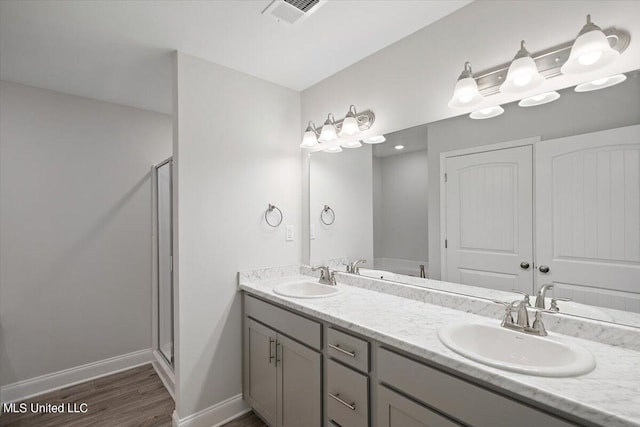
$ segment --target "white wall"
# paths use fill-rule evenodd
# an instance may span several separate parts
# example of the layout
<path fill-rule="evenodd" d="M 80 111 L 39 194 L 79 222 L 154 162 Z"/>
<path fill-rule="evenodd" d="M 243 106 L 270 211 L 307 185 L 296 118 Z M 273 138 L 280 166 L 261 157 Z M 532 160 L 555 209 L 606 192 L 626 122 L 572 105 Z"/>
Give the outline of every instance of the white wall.
<path fill-rule="evenodd" d="M 311 155 L 310 176 L 311 187 L 310 196 L 310 223 L 315 231 L 315 239 L 311 241 L 311 265 L 325 264 L 329 260 L 338 258 L 359 259 L 366 259 L 369 265 L 373 265 L 373 221 L 372 212 L 373 208 L 372 177 L 372 146 L 364 144 L 361 148 L 345 149 L 339 153 L 316 152 Z M 320 215 L 325 205 L 329 205 L 335 211 L 335 222 L 329 226 L 320 222 Z M 324 220 L 330 222 L 332 214 L 327 213 Z"/>
<path fill-rule="evenodd" d="M 29 87 L 2 81 L 0 89 L 0 384 L 5 385 L 151 347 L 151 190 L 150 167 L 171 155 L 171 120 L 170 116 Z"/>
<path fill-rule="evenodd" d="M 412 274 L 419 275 L 419 265 L 428 262 L 428 231 L 427 222 L 428 214 L 427 210 L 428 184 L 428 154 L 426 149 L 412 152 L 379 158 L 374 158 L 374 181 L 379 181 L 378 186 L 374 185 L 374 206 L 378 206 L 373 212 L 375 236 L 374 245 L 374 259 L 393 259 L 407 261 L 407 267 L 413 267 Z"/>
<path fill-rule="evenodd" d="M 429 278 L 440 279 L 440 183 L 441 179 L 440 164 L 440 153 L 453 150 L 538 136 L 543 140 L 575 135 L 640 123 L 640 76 L 637 72 L 630 75 L 627 81 L 617 86 L 598 91 L 578 94 L 571 89 L 561 91 L 561 98 L 553 103 L 537 107 L 527 108 L 519 108 L 515 103 L 504 106 L 506 112 L 501 116 L 488 120 L 471 120 L 466 117 L 459 117 L 432 123 L 427 126 L 429 158 Z"/>
<path fill-rule="evenodd" d="M 256 268 L 299 263 L 301 254 L 300 235 L 301 216 L 300 139 L 300 97 L 299 93 L 179 52 L 176 56 L 177 91 L 176 106 L 177 130 L 174 142 L 174 162 L 176 169 L 178 244 L 177 259 L 177 304 L 178 328 L 176 369 L 177 413 L 181 419 L 241 393 L 241 317 L 240 296 L 237 290 L 237 271 Z M 285 215 L 281 227 L 271 228 L 265 224 L 263 216 L 269 202 L 277 205 Z M 285 242 L 285 225 L 295 226 L 295 241 Z"/>

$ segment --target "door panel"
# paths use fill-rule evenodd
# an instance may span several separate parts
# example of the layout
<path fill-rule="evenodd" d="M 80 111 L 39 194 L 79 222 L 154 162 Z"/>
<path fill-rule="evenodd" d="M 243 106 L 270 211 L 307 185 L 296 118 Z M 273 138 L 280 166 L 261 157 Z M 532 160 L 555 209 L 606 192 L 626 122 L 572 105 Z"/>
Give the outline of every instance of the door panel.
<path fill-rule="evenodd" d="M 540 142 L 536 147 L 536 188 L 537 262 L 550 268 L 548 273 L 536 272 L 538 285 L 554 283 L 560 288 L 573 289 L 572 296 L 580 302 L 591 303 L 602 300 L 602 305 L 614 307 L 603 295 L 609 294 L 612 301 L 624 296 L 633 301 L 632 306 L 637 305 L 640 291 L 640 125 Z"/>
<path fill-rule="evenodd" d="M 446 233 L 448 244 L 446 251 L 446 280 L 459 283 L 503 290 L 518 289 L 530 293 L 534 290 L 532 268 L 524 269 L 519 266 L 523 260 L 533 265 L 532 228 L 532 145 L 446 158 L 446 171 L 448 179 L 446 185 Z"/>
<path fill-rule="evenodd" d="M 400 395 L 379 384 L 377 388 L 378 400 L 378 421 L 380 427 L 452 427 L 461 425 L 453 422 L 433 411 Z"/>
<path fill-rule="evenodd" d="M 246 367 L 244 379 L 244 389 L 245 397 L 267 422 L 274 426 L 276 419 L 277 397 L 277 370 L 275 365 L 276 337 L 276 332 L 248 318 L 245 318 L 245 358 Z"/>
<path fill-rule="evenodd" d="M 322 405 L 321 394 L 321 381 L 322 375 L 321 354 L 279 334 L 278 336 L 277 362 L 278 374 L 277 378 L 278 384 L 278 396 L 282 396 L 278 406 L 277 423 L 278 427 L 321 427 L 321 409 Z"/>

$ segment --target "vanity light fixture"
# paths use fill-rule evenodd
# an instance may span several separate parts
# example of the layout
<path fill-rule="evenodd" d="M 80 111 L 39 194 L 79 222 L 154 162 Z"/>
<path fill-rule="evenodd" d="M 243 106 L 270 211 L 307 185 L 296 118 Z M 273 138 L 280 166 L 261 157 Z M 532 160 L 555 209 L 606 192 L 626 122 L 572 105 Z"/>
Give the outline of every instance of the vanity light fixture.
<path fill-rule="evenodd" d="M 317 142 L 329 142 L 334 141 L 338 139 L 337 130 L 336 131 L 335 121 L 332 113 L 329 113 L 325 122 L 323 126 L 319 137 Z"/>
<path fill-rule="evenodd" d="M 541 105 L 549 103 L 554 101 L 560 98 L 560 94 L 556 91 L 552 91 L 525 98 L 519 101 L 518 106 L 523 107 L 529 107 Z"/>
<path fill-rule="evenodd" d="M 539 73 L 535 62 L 525 47 L 525 41 L 522 39 L 520 49 L 515 56 L 510 65 L 507 74 L 505 82 L 500 87 L 500 92 L 507 93 L 520 93 L 527 92 L 537 87 L 544 82 L 544 78 Z"/>
<path fill-rule="evenodd" d="M 594 71 L 611 64 L 618 58 L 619 52 L 611 47 L 607 38 L 601 28 L 591 22 L 591 15 L 587 15 L 587 22 L 581 30 L 572 46 L 570 56 L 566 63 L 562 66 L 561 70 L 563 74 L 576 74 Z"/>
<path fill-rule="evenodd" d="M 386 138 L 383 136 L 385 135 L 377 135 L 366 138 L 362 142 L 369 144 L 377 144 L 382 143 L 386 141 Z"/>
<path fill-rule="evenodd" d="M 472 119 L 478 120 L 487 119 L 491 118 L 496 117 L 504 113 L 504 109 L 500 105 L 494 106 L 486 108 L 472 112 L 469 116 Z"/>
<path fill-rule="evenodd" d="M 343 137 L 350 137 L 360 133 L 359 126 L 356 117 L 357 113 L 354 105 L 351 105 L 342 123 L 342 126 L 338 136 Z"/>
<path fill-rule="evenodd" d="M 367 137 L 365 141 L 361 141 L 361 133 L 370 129 L 375 120 L 375 115 L 370 109 L 359 113 L 354 105 L 350 105 L 349 109 L 344 119 L 336 121 L 333 114 L 329 113 L 325 122 L 319 131 L 310 120 L 304 133 L 302 142 L 299 147 L 317 151 L 324 151 L 332 153 L 337 153 L 342 151 L 341 147 L 350 148 L 357 148 L 362 146 L 362 142 L 372 143 L 370 144 L 385 142 L 385 137 L 380 135 Z"/>
<path fill-rule="evenodd" d="M 453 95 L 447 106 L 451 108 L 465 108 L 474 106 L 480 104 L 484 98 L 480 93 L 475 79 L 474 78 L 470 62 L 465 62 L 464 69 L 460 75 L 455 86 Z"/>
<path fill-rule="evenodd" d="M 337 146 L 333 146 L 325 149 L 322 151 L 329 153 L 338 153 L 343 151 L 341 147 L 339 145 Z"/>
<path fill-rule="evenodd" d="M 303 136 L 303 140 L 299 147 L 306 148 L 310 148 L 315 146 L 318 144 L 317 133 L 318 132 L 314 124 L 310 120 Z"/>
<path fill-rule="evenodd" d="M 625 74 L 617 74 L 617 75 L 606 77 L 577 85 L 575 88 L 575 92 L 585 92 L 602 89 L 616 85 L 625 81 L 627 77 Z"/>
<path fill-rule="evenodd" d="M 396 146 L 395 144 L 394 149 L 399 150 L 401 150 L 405 148 L 405 146 L 400 144 L 397 145 Z"/>
<path fill-rule="evenodd" d="M 523 41 L 519 52 L 511 62 L 473 75 L 469 63 L 465 63 L 465 70 L 460 76 L 454 90 L 454 95 L 448 104 L 450 108 L 472 109 L 478 103 L 496 93 L 523 93 L 519 106 L 541 105 L 555 100 L 554 95 L 547 95 L 541 99 L 542 94 L 531 96 L 529 92 L 546 80 L 565 74 L 577 74 L 582 72 L 597 70 L 615 61 L 618 56 L 626 50 L 630 42 L 630 34 L 626 31 L 611 27 L 603 30 L 591 22 L 590 14 L 586 23 L 576 39 L 530 55 L 526 49 Z M 625 80 L 623 74 L 605 78 L 601 78 L 579 85 L 575 90 L 580 92 L 613 86 Z M 488 109 L 484 108 L 472 113 L 473 118 L 488 118 Z"/>

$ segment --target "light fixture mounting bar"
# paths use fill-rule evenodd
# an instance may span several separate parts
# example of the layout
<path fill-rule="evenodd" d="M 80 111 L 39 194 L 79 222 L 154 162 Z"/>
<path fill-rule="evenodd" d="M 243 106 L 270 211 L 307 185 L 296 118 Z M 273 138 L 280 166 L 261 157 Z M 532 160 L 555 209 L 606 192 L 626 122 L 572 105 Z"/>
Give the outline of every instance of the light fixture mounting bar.
<path fill-rule="evenodd" d="M 370 109 L 365 111 L 359 112 L 355 115 L 360 131 L 364 131 L 370 129 L 375 121 L 375 114 Z M 342 125 L 345 118 L 333 122 L 338 132 L 342 129 Z M 321 128 L 313 130 L 318 137 L 320 134 Z"/>
<path fill-rule="evenodd" d="M 539 72 L 545 78 L 552 78 L 561 74 L 560 67 L 568 60 L 574 40 L 570 41 L 543 51 L 531 55 L 535 62 Z M 477 83 L 479 92 L 485 96 L 491 95 L 499 92 L 499 88 L 505 80 L 511 62 L 510 62 L 497 67 L 477 73 L 475 79 Z M 630 36 L 628 32 L 611 27 L 603 30 L 612 48 L 621 53 L 625 51 L 629 44 L 630 40 Z"/>

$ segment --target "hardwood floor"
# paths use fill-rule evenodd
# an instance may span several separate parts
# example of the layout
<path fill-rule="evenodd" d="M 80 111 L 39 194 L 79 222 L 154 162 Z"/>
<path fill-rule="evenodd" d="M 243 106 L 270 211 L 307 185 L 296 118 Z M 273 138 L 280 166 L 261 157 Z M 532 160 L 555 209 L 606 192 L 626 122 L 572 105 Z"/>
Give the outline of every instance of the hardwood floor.
<path fill-rule="evenodd" d="M 0 426 L 7 427 L 23 426 L 34 427 L 56 427 L 61 426 L 70 427 L 91 426 L 108 427 L 119 426 L 147 426 L 152 427 L 171 426 L 171 416 L 175 406 L 173 400 L 165 388 L 152 366 L 149 364 L 35 397 L 24 402 L 29 408 L 31 404 L 53 404 L 75 405 L 79 410 L 82 403 L 87 403 L 87 413 L 7 413 L 3 412 L 0 416 Z M 253 427 L 261 424 L 246 424 Z"/>
<path fill-rule="evenodd" d="M 268 427 L 254 412 L 250 412 L 235 419 L 228 423 L 223 425 L 222 427 Z"/>

